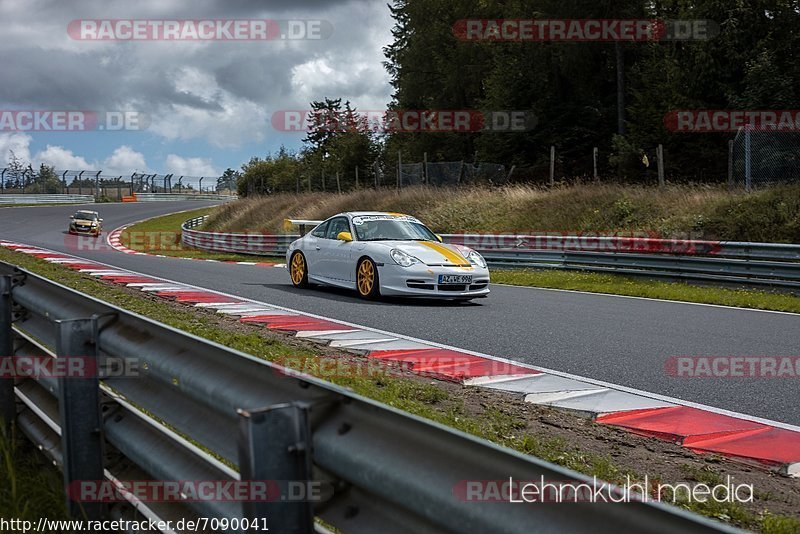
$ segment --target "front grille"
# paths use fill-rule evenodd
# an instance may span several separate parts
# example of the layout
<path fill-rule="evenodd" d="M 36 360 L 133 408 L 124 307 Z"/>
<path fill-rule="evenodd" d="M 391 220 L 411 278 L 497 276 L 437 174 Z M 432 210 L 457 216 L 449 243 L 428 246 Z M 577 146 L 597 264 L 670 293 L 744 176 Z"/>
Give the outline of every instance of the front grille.
<path fill-rule="evenodd" d="M 434 290 L 435 286 L 432 284 L 423 282 L 413 281 L 408 281 L 406 286 L 413 289 L 428 290 Z"/>
<path fill-rule="evenodd" d="M 467 290 L 467 285 L 439 285 L 438 287 L 439 291 L 454 292 L 463 292 Z"/>
<path fill-rule="evenodd" d="M 488 285 L 488 283 L 476 283 L 478 284 L 473 284 L 470 286 L 470 290 L 474 291 L 475 290 L 480 290 L 485 289 Z"/>

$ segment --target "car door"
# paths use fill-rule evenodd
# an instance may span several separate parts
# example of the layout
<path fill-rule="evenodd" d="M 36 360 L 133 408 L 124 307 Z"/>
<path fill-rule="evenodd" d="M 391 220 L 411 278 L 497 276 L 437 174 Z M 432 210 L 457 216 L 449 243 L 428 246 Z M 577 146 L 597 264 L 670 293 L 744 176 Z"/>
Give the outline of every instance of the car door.
<path fill-rule="evenodd" d="M 321 244 L 325 239 L 329 221 L 325 221 L 319 225 L 306 236 L 303 239 L 304 244 L 302 249 L 305 256 L 308 268 L 309 276 L 319 276 L 320 272 Z"/>
<path fill-rule="evenodd" d="M 337 235 L 341 232 L 351 232 L 349 220 L 344 216 L 331 219 L 326 231 L 326 238 L 320 240 L 320 266 L 319 271 L 321 275 L 338 281 L 345 281 L 349 282 L 354 279 L 353 268 L 351 259 L 352 243 L 339 240 Z"/>

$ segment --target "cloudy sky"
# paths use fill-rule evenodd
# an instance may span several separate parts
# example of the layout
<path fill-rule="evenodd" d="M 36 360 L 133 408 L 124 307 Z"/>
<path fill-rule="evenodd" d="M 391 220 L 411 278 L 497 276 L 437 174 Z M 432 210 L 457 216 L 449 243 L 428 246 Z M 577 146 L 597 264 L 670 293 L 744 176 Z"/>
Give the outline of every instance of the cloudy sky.
<path fill-rule="evenodd" d="M 44 132 L 0 126 L 0 156 L 5 163 L 10 149 L 26 162 L 50 164 L 61 170 L 84 169 L 102 170 L 106 174 L 127 174 L 138 171 L 192 175 L 214 175 L 229 167 L 237 168 L 251 157 L 276 150 L 281 144 L 298 149 L 304 134 L 278 131 L 269 120 L 276 111 L 307 109 L 309 101 L 341 96 L 363 110 L 384 110 L 392 92 L 383 65 L 382 47 L 390 42 L 392 21 L 385 1 L 369 0 L 121 0 L 0 0 L 0 17 L 5 23 L 0 48 L 4 80 L 0 88 L 0 112 L 40 110 L 90 110 L 98 112 L 138 112 L 149 118 L 147 129 L 136 131 Z M 224 41 L 122 40 L 82 40 L 72 38 L 67 30 L 70 21 L 87 19 L 186 20 L 234 19 L 306 20 L 321 21 L 333 31 L 327 39 Z"/>

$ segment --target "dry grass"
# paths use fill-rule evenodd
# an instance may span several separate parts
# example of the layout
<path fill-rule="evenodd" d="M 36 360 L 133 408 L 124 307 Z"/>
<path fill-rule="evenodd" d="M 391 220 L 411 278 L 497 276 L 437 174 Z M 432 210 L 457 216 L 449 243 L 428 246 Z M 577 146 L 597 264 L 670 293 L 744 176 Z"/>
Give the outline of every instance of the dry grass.
<path fill-rule="evenodd" d="M 712 186 L 669 186 L 664 188 L 614 185 L 580 185 L 543 189 L 521 184 L 497 189 L 416 187 L 401 190 L 362 190 L 344 194 L 322 193 L 286 194 L 247 199 L 226 205 L 214 214 L 206 226 L 212 230 L 256 230 L 272 232 L 281 231 L 283 218 L 323 219 L 342 211 L 365 210 L 401 211 L 415 215 L 439 232 L 479 231 L 496 232 L 565 231 L 569 232 L 632 231 L 652 232 L 667 237 L 731 239 L 800 242 L 800 186 L 777 188 L 748 195 Z"/>

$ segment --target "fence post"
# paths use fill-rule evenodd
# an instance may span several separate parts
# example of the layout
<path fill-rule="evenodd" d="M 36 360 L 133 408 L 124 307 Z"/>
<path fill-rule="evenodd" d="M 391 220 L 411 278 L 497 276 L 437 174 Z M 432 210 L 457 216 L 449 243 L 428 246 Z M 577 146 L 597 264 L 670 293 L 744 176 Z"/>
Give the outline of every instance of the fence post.
<path fill-rule="evenodd" d="M 401 151 L 398 151 L 398 155 L 397 178 L 397 189 L 400 190 L 402 186 L 402 175 L 401 177 L 402 169 L 402 156 Z"/>
<path fill-rule="evenodd" d="M 321 177 L 322 187 L 323 192 L 326 192 L 325 173 L 324 169 L 323 168 Z"/>
<path fill-rule="evenodd" d="M 255 519 L 268 526 L 271 531 L 294 534 L 313 532 L 314 511 L 313 506 L 313 496 L 310 492 L 312 471 L 311 458 L 311 433 L 308 417 L 309 406 L 303 402 L 277 405 L 258 411 L 239 410 L 239 465 L 241 481 L 272 481 L 279 484 L 280 494 L 273 501 L 245 502 L 243 506 L 244 516 L 250 519 Z M 301 485 L 304 495 L 292 500 L 297 485 Z"/>
<path fill-rule="evenodd" d="M 555 146 L 551 146 L 550 155 L 550 171 L 549 182 L 550 186 L 554 186 L 555 168 Z"/>
<path fill-rule="evenodd" d="M 3 368 L 10 368 L 6 364 L 13 358 L 12 305 L 11 291 L 12 287 L 12 276 L 3 274 L 0 278 L 0 363 Z M 7 436 L 11 436 L 10 431 L 16 416 L 16 409 L 14 387 L 14 376 L 0 376 L 0 418 Z"/>
<path fill-rule="evenodd" d="M 752 150 L 751 130 L 749 126 L 745 126 L 745 188 L 746 192 L 750 192 L 752 183 L 752 157 L 751 148 Z"/>
<path fill-rule="evenodd" d="M 598 147 L 594 147 L 593 152 L 593 177 L 595 181 L 599 181 L 598 167 L 598 163 L 599 151 Z"/>
<path fill-rule="evenodd" d="M 5 183 L 4 176 L 7 170 L 5 167 L 0 175 L 0 194 L 4 194 L 5 192 Z"/>
<path fill-rule="evenodd" d="M 298 173 L 296 176 L 296 193 L 299 194 L 300 192 L 300 176 Z"/>
<path fill-rule="evenodd" d="M 663 146 L 662 144 L 659 144 L 657 148 L 658 177 L 659 181 L 659 186 L 664 188 L 665 184 L 665 171 L 664 167 Z"/>
<path fill-rule="evenodd" d="M 131 178 L 131 185 L 130 196 L 136 195 L 135 194 L 135 192 L 134 181 L 136 173 L 132 173 Z"/>
<path fill-rule="evenodd" d="M 99 183 L 100 175 L 102 171 L 98 171 L 96 174 L 95 179 L 95 198 L 99 200 L 100 196 L 100 187 Z"/>
<path fill-rule="evenodd" d="M 341 194 L 341 188 L 340 181 L 339 172 L 337 169 L 336 174 L 336 180 L 337 190 L 338 194 Z"/>
<path fill-rule="evenodd" d="M 358 189 L 359 187 L 359 170 L 358 165 L 356 165 L 355 170 L 355 188 Z"/>
<path fill-rule="evenodd" d="M 104 505 L 100 502 L 79 502 L 76 487 L 81 481 L 91 481 L 99 485 L 104 479 L 103 456 L 103 439 L 98 372 L 99 366 L 96 344 L 97 316 L 86 319 L 60 320 L 55 321 L 57 331 L 56 352 L 58 358 L 81 358 L 84 375 L 78 377 L 62 376 L 58 377 L 58 387 L 64 486 L 66 493 L 66 506 L 72 516 L 78 518 L 98 519 L 104 515 Z"/>
<path fill-rule="evenodd" d="M 427 152 L 424 152 L 423 157 L 424 155 L 423 176 L 423 182 L 425 185 L 429 185 L 428 164 Z"/>
<path fill-rule="evenodd" d="M 728 157 L 728 189 L 729 191 L 733 190 L 734 185 L 733 176 L 733 171 L 734 149 L 734 141 L 729 139 L 728 146 L 729 150 Z"/>
<path fill-rule="evenodd" d="M 82 176 L 85 171 L 80 171 L 79 175 L 78 176 L 79 191 L 78 194 L 81 195 L 82 193 Z"/>
<path fill-rule="evenodd" d="M 201 176 L 199 182 L 199 193 L 202 194 L 202 184 L 204 177 Z"/>
<path fill-rule="evenodd" d="M 512 176 L 516 168 L 515 164 L 514 166 L 513 164 L 507 176 L 506 177 L 506 183 L 510 182 Z"/>

